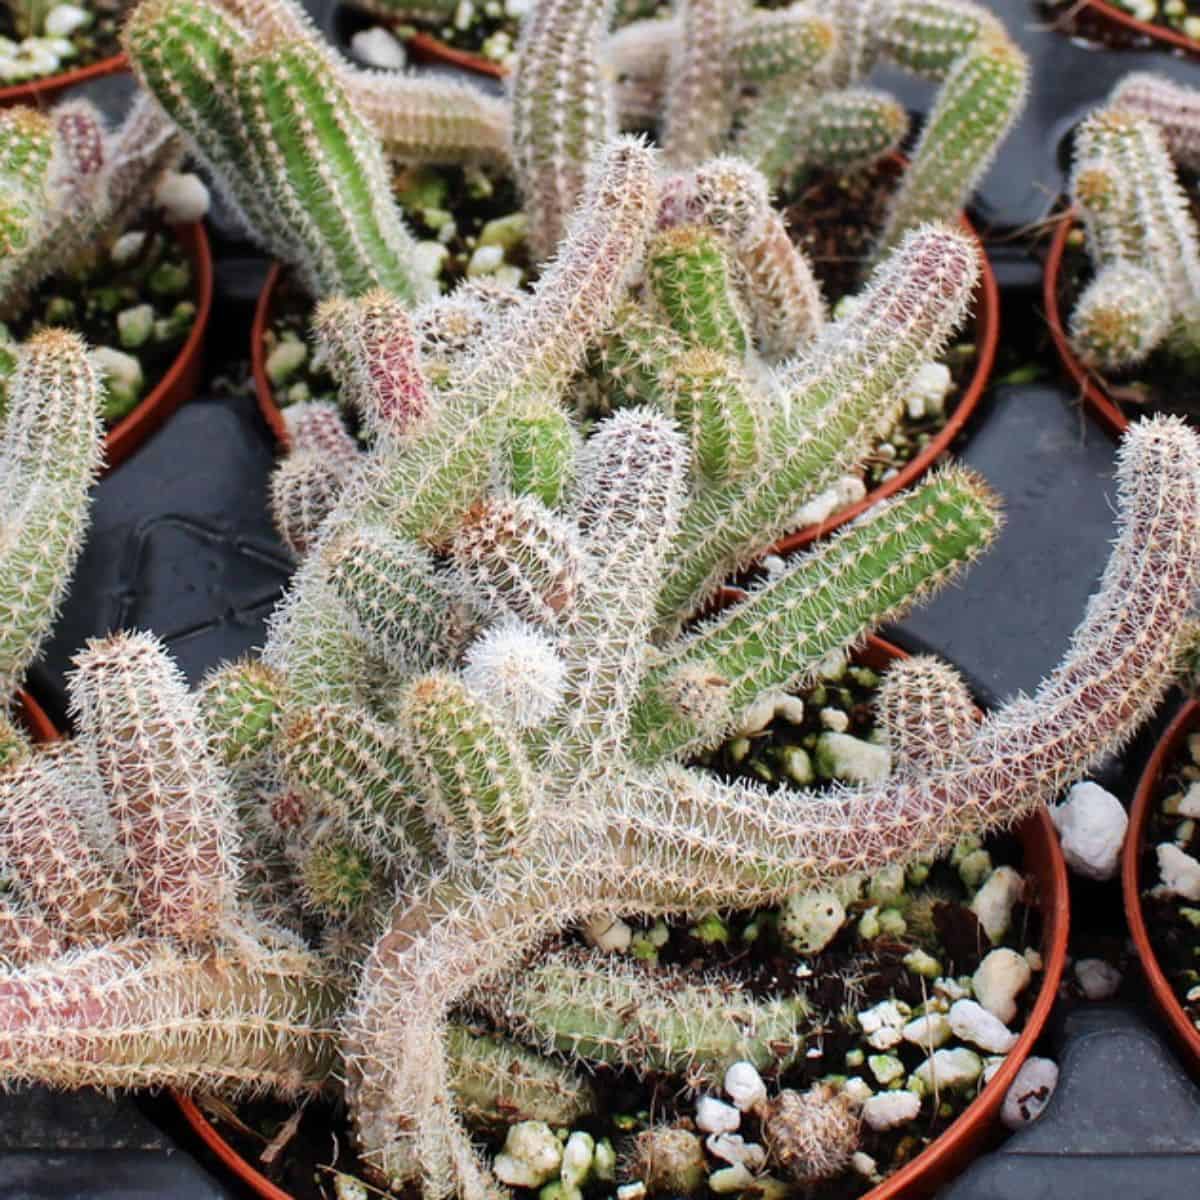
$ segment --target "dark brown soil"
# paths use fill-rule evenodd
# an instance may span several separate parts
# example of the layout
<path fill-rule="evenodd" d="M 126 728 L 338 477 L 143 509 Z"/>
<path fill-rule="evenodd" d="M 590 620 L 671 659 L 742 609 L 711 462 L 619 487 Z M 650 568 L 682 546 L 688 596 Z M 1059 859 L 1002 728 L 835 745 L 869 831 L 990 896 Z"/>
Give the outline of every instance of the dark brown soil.
<path fill-rule="evenodd" d="M 147 397 L 171 368 L 192 327 L 194 317 L 173 322 L 169 335 L 162 342 L 153 338 L 133 349 L 122 347 L 116 320 L 121 311 L 142 304 L 152 304 L 156 319 L 169 320 L 178 303 L 196 304 L 196 289 L 190 262 L 170 229 L 160 219 L 147 215 L 136 226 L 147 235 L 140 254 L 121 266 L 113 265 L 106 248 L 95 261 L 41 282 L 21 315 L 7 322 L 10 333 L 19 342 L 46 324 L 78 331 L 91 347 L 108 346 L 138 358 L 145 380 L 139 399 Z M 182 291 L 165 291 L 159 284 L 164 272 L 186 271 L 187 282 Z M 104 412 L 105 420 L 112 425 L 127 413 L 109 403 Z"/>

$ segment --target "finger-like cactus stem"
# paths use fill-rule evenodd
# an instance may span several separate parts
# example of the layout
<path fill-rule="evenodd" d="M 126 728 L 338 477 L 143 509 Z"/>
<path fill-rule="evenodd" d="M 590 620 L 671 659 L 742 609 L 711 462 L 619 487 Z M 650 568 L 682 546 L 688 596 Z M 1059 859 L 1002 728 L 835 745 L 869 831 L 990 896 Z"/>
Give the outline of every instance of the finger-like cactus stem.
<path fill-rule="evenodd" d="M 347 477 L 315 449 L 293 450 L 277 464 L 270 481 L 270 500 L 273 522 L 283 541 L 297 557 L 302 557 L 319 541 L 319 531 L 325 520 L 335 508 L 345 489 Z"/>
<path fill-rule="evenodd" d="M 693 466 L 705 479 L 721 482 L 737 476 L 755 462 L 758 449 L 759 429 L 746 380 L 736 361 L 710 350 L 697 348 L 684 353 L 674 365 L 663 405 L 679 423 L 691 446 Z"/>
<path fill-rule="evenodd" d="M 805 684 L 831 652 L 861 639 L 871 628 L 899 616 L 918 598 L 970 563 L 990 544 L 1000 523 L 995 499 L 981 480 L 971 473 L 954 468 L 895 500 L 870 522 L 849 528 L 794 563 L 787 572 L 756 587 L 750 595 L 675 644 L 644 680 L 634 720 L 639 757 L 651 762 L 670 755 L 694 753 L 719 743 L 734 719 L 765 690 L 787 690 Z M 708 679 L 714 703 L 697 705 L 694 687 L 680 692 L 678 679 Z"/>
<path fill-rule="evenodd" d="M 370 438 L 407 436 L 417 431 L 430 412 L 431 397 L 420 367 L 415 331 L 402 299 L 381 288 L 355 300 L 339 297 L 321 302 L 314 316 L 314 332 L 342 389 L 339 398 L 356 409 Z"/>
<path fill-rule="evenodd" d="M 109 940 L 126 932 L 132 907 L 103 856 L 105 845 L 100 788 L 86 761 L 73 760 L 68 752 L 40 751 L 0 771 L 0 858 L 16 875 L 20 889 L 60 936 L 71 943 L 91 938 Z"/>
<path fill-rule="evenodd" d="M 321 1087 L 333 1065 L 336 1052 L 334 1023 L 336 999 L 311 955 L 297 948 L 260 949 L 256 956 L 215 947 L 202 954 L 182 951 L 163 940 L 128 938 L 43 963 L 0 973 L 0 1070 L 6 1080 L 64 1087 L 160 1087 L 225 1089 L 247 1094 L 275 1091 L 293 1095 Z"/>
<path fill-rule="evenodd" d="M 1148 72 L 1134 72 L 1125 76 L 1114 89 L 1110 98 L 1110 107 L 1153 122 L 1162 132 L 1173 160 L 1181 166 L 1194 170 L 1200 166 L 1200 91 L 1159 75 Z"/>
<path fill-rule="evenodd" d="M 452 865 L 479 863 L 514 850 L 526 838 L 533 795 L 530 768 L 523 750 L 507 721 L 494 715 L 488 700 L 470 691 L 463 680 L 450 674 L 430 674 L 414 681 L 400 700 L 399 720 L 413 740 L 427 818 L 443 837 L 446 857 Z"/>
<path fill-rule="evenodd" d="M 592 1087 L 580 1076 L 557 1063 L 497 1037 L 476 1033 L 468 1025 L 450 1025 L 446 1037 L 451 1090 L 466 1122 L 474 1128 L 501 1128 L 522 1121 L 542 1121 L 554 1127 L 569 1127 L 580 1118 L 594 1112 L 597 1101 Z"/>
<path fill-rule="evenodd" d="M 537 499 L 550 508 L 561 506 L 573 479 L 578 437 L 569 419 L 559 406 L 533 401 L 508 420 L 498 471 L 501 486 L 513 495 L 527 495 Z"/>
<path fill-rule="evenodd" d="M 87 493 L 100 468 L 102 445 L 100 418 L 102 385 L 81 341 L 75 334 L 50 328 L 35 335 L 19 350 L 15 372 L 6 382 L 8 409 L 0 428 L 0 479 L 4 479 L 4 495 L 0 499 L 0 695 L 11 697 L 52 624 L 82 545 L 88 510 Z"/>
<path fill-rule="evenodd" d="M 901 762 L 914 772 L 949 768 L 975 730 L 979 715 L 964 681 L 957 671 L 937 658 L 922 655 L 901 660 L 890 665 L 876 696 L 876 720 L 892 753 L 894 762 Z"/>
<path fill-rule="evenodd" d="M 668 62 L 662 135 L 665 157 L 674 166 L 694 165 L 720 150 L 732 114 L 733 93 L 729 85 L 731 74 L 727 53 L 729 40 L 740 12 L 740 5 L 734 0 L 681 0 L 676 10 L 680 16 L 682 36 L 674 45 Z"/>
<path fill-rule="evenodd" d="M 664 390 L 664 376 L 684 352 L 684 342 L 641 305 L 632 302 L 622 307 L 614 321 L 613 329 L 603 340 L 594 355 L 606 399 L 613 409 L 644 404 L 660 407 Z"/>
<path fill-rule="evenodd" d="M 448 574 L 440 569 L 428 551 L 379 527 L 365 524 L 336 535 L 323 551 L 331 583 L 354 615 L 369 642 L 401 672 L 422 670 L 438 665 L 454 655 L 463 642 L 466 624 Z"/>
<path fill-rule="evenodd" d="M 498 614 L 509 612 L 520 618 L 552 627 L 571 611 L 579 590 L 583 559 L 576 533 L 567 522 L 549 511 L 536 498 L 491 499 L 469 513 L 453 546 L 453 554 L 472 591 L 487 608 Z"/>
<path fill-rule="evenodd" d="M 229 789 L 208 749 L 196 698 L 190 693 L 177 667 L 154 637 L 144 634 L 121 634 L 89 642 L 68 682 L 72 705 L 83 737 L 93 749 L 134 890 L 135 903 L 145 928 L 194 944 L 210 943 L 230 919 L 238 870 L 234 808 Z"/>
<path fill-rule="evenodd" d="M 990 164 L 999 145 L 1024 106 L 1028 88 L 1029 64 L 1023 53 L 1002 33 L 980 38 L 970 51 L 956 63 L 939 91 L 935 105 L 927 120 L 900 189 L 890 203 L 887 223 L 878 245 L 881 252 L 897 245 L 906 232 L 929 220 L 949 221 L 959 211 Z"/>
<path fill-rule="evenodd" d="M 654 238 L 647 250 L 646 276 L 658 305 L 670 325 L 686 344 L 741 358 L 746 354 L 748 341 L 722 246 L 714 233 L 696 226 L 680 226 L 661 233 Z"/>
<path fill-rule="evenodd" d="M 589 162 L 616 130 L 611 93 L 604 82 L 599 46 L 610 21 L 612 0 L 542 0 L 523 24 L 512 86 L 513 138 L 513 166 L 530 215 L 530 243 L 535 256 L 547 258 L 561 241 L 568 217 L 580 199 Z"/>
<path fill-rule="evenodd" d="M 677 972 L 642 969 L 613 960 L 557 953 L 513 975 L 503 986 L 488 990 L 478 1001 L 489 1017 L 514 1038 L 543 1050 L 586 1062 L 681 1075 L 694 1087 L 714 1086 L 733 1062 L 749 1061 L 762 1070 L 782 1070 L 805 1050 L 811 1008 L 803 996 L 758 1001 L 730 983 L 693 983 Z"/>
<path fill-rule="evenodd" d="M 675 549 L 676 557 L 659 597 L 660 617 L 669 623 L 692 613 L 727 576 L 785 531 L 778 522 L 839 476 L 864 453 L 887 411 L 898 404 L 898 387 L 944 344 L 963 316 L 978 275 L 978 253 L 970 239 L 948 228 L 930 227 L 910 235 L 902 247 L 875 272 L 855 315 L 826 326 L 797 369 L 785 378 L 784 387 L 797 400 L 772 423 L 758 465 L 743 478 L 709 492 L 688 508 Z"/>
<path fill-rule="evenodd" d="M 1154 350 L 1164 342 L 1172 328 L 1172 307 L 1155 274 L 1133 264 L 1116 263 L 1101 270 L 1078 298 L 1070 320 L 1070 337 L 1083 363 L 1103 371 L 1127 369 L 1145 361 Z"/>
<path fill-rule="evenodd" d="M 418 790 L 410 757 L 399 745 L 396 735 L 370 718 L 367 712 L 321 704 L 287 721 L 279 737 L 284 779 L 303 796 L 309 798 L 347 833 L 356 845 L 386 864 L 404 867 L 426 862 L 435 851 L 434 838 L 419 809 Z"/>
<path fill-rule="evenodd" d="M 271 748 L 283 716 L 282 699 L 283 683 L 278 674 L 260 662 L 248 659 L 227 664 L 210 673 L 204 681 L 199 694 L 201 713 L 212 753 L 228 767 L 261 759 Z"/>
<path fill-rule="evenodd" d="M 978 39 L 1003 36 L 1003 31 L 995 17 L 983 7 L 968 0 L 893 0 L 876 33 L 882 52 L 897 64 L 921 76 L 939 80 L 944 79 L 959 58 L 968 53 Z"/>
<path fill-rule="evenodd" d="M 826 19 L 801 3 L 770 11 L 756 11 L 733 26 L 726 53 L 733 71 L 742 82 L 761 84 L 784 76 L 795 88 L 807 79 L 832 48 L 835 40 L 835 31 Z"/>

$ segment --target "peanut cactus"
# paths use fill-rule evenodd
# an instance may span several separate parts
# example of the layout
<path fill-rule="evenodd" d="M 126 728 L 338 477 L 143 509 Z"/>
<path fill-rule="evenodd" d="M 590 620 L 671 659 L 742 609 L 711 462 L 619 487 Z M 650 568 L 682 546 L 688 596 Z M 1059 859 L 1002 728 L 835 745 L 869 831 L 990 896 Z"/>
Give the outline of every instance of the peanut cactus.
<path fill-rule="evenodd" d="M 1190 370 L 1200 341 L 1200 234 L 1178 179 L 1171 151 L 1178 145 L 1187 156 L 1187 104 L 1193 94 L 1151 76 L 1134 75 L 1119 83 L 1106 106 L 1089 115 L 1077 130 L 1071 184 L 1071 197 L 1084 225 L 1088 250 L 1096 275 L 1078 299 L 1070 320 L 1071 338 L 1084 363 L 1101 370 L 1123 370 L 1142 364 L 1160 347 Z"/>
<path fill-rule="evenodd" d="M 0 693 L 9 701 L 49 630 L 66 591 L 87 523 L 89 490 L 100 469 L 102 450 L 100 415 L 103 387 L 79 337 L 60 330 L 45 330 L 33 336 L 18 352 L 15 369 L 6 384 L 7 410 L 0 422 L 0 474 L 4 495 L 0 519 Z"/>
<path fill-rule="evenodd" d="M 161 117 L 147 98 L 139 98 L 118 128 L 109 132 L 100 113 L 86 100 L 68 100 L 47 113 L 24 108 L 12 108 L 0 113 L 0 176 L 6 193 L 0 204 L 0 317 L 18 314 L 37 284 L 59 271 L 77 266 L 112 241 L 152 199 L 156 185 L 181 158 L 182 144 L 171 123 Z"/>

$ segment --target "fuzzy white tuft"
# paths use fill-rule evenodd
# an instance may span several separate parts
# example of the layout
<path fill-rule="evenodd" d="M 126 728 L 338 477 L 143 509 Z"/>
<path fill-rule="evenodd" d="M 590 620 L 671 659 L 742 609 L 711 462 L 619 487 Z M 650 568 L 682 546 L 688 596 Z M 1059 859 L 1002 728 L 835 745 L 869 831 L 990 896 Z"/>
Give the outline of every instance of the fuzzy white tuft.
<path fill-rule="evenodd" d="M 518 728 L 534 728 L 544 723 L 562 703 L 565 693 L 566 669 L 552 638 L 522 622 L 508 621 L 490 630 L 468 648 L 463 674 L 468 687 L 483 700 L 496 705 Z"/>

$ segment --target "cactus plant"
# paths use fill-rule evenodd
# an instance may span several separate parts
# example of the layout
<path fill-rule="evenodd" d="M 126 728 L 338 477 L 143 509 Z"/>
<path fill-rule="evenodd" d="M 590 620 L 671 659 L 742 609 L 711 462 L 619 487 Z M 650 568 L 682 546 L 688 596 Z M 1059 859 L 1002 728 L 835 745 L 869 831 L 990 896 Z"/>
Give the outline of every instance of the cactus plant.
<path fill-rule="evenodd" d="M 182 144 L 171 123 L 162 118 L 148 98 L 138 100 L 117 129 L 110 132 L 98 110 L 84 99 L 64 102 L 48 113 L 19 107 L 0 111 L 0 176 L 6 192 L 0 208 L 0 313 L 7 318 L 20 311 L 37 283 L 62 270 L 75 267 L 108 246 L 138 212 L 151 203 L 156 186 L 181 157 Z"/>
<path fill-rule="evenodd" d="M 1083 362 L 1098 369 L 1116 371 L 1139 366 L 1159 347 L 1189 371 L 1194 366 L 1200 317 L 1200 237 L 1170 151 L 1178 144 L 1186 158 L 1189 90 L 1145 75 L 1132 75 L 1118 85 L 1106 105 L 1087 117 L 1077 131 L 1070 194 L 1084 225 L 1087 249 L 1096 271 L 1091 282 L 1078 298 L 1071 316 L 1070 336 Z"/>
<path fill-rule="evenodd" d="M 786 520 L 795 495 L 757 475 L 689 473 L 689 436 L 661 410 L 624 408 L 572 442 L 560 489 L 511 492 L 505 425 L 570 388 L 629 292 L 660 208 L 651 152 L 622 140 L 601 152 L 562 250 L 529 299 L 503 313 L 472 356 L 456 360 L 416 426 L 388 433 L 394 370 L 364 371 L 391 343 L 349 339 L 346 371 L 381 431 L 357 458 L 272 627 L 263 668 L 228 667 L 192 700 L 159 647 L 143 635 L 121 635 L 86 650 L 72 685 L 81 725 L 77 752 L 25 752 L 0 770 L 13 799 L 0 814 L 25 813 L 29 781 L 82 770 L 112 839 L 79 860 L 80 887 L 124 899 L 130 931 L 98 939 L 41 910 L 38 887 L 18 882 L 26 964 L 7 974 L 5 1073 L 9 1079 L 309 1090 L 327 1083 L 335 1013 L 342 1011 L 341 1064 L 363 1154 L 380 1179 L 473 1196 L 495 1191 L 461 1124 L 481 1117 L 478 1093 L 529 1078 L 517 1111 L 588 1104 L 586 1089 L 551 1065 L 496 1046 L 451 1018 L 502 1003 L 503 989 L 550 980 L 558 959 L 535 960 L 536 975 L 512 976 L 547 936 L 576 921 L 774 903 L 796 890 L 947 850 L 961 834 L 1004 826 L 1042 802 L 1128 733 L 1166 687 L 1188 627 L 1186 616 L 1199 577 L 1200 441 L 1177 422 L 1159 419 L 1132 432 L 1119 467 L 1125 526 L 1107 574 L 1064 664 L 1041 688 L 968 731 L 960 727 L 961 689 L 952 679 L 910 678 L 897 688 L 889 732 L 906 747 L 890 779 L 826 794 L 766 792 L 679 764 L 720 741 L 759 694 L 811 678 L 824 658 L 947 577 L 985 547 L 998 522 L 992 497 L 971 473 L 950 468 L 760 584 L 735 608 L 680 634 L 676 629 L 745 550 L 724 533 L 715 557 L 691 530 L 709 492 L 729 504 L 740 479 L 763 520 Z M 914 234 L 882 269 L 859 326 L 874 333 L 852 348 L 835 322 L 813 359 L 779 374 L 796 398 L 757 396 L 755 414 L 780 430 L 818 405 L 852 429 L 869 423 L 858 397 L 919 361 L 916 341 L 938 336 L 959 314 L 973 283 L 973 247 L 959 234 L 934 227 Z M 246 811 L 254 810 L 319 917 L 320 938 L 310 947 L 264 921 L 258 860 Z M 640 1024 L 612 1023 L 592 1041 L 638 1069 L 765 1053 L 760 1042 L 729 1043 L 717 1018 L 710 1043 L 685 1031 L 702 1013 L 685 1005 L 683 1043 L 648 1061 Z M 779 1111 L 771 1144 L 801 1173 L 844 1158 L 835 1099 L 813 1095 L 829 1145 L 793 1144 L 795 1100 Z M 728 319 L 695 322 L 692 308 L 668 332 L 684 360 L 712 335 L 728 343 Z M 921 697 L 941 689 L 955 736 L 934 755 Z M 96 1019 L 62 1004 L 63 989 L 103 985 L 111 1003 Z M 144 780 L 169 837 L 150 836 L 130 780 Z M 78 947 L 61 959 L 37 936 L 39 921 Z M 513 1022 L 544 1046 L 532 1000 Z M 601 998 L 622 985 L 606 964 L 594 978 Z M 812 469 L 831 450 L 800 446 Z M 593 1023 L 613 1017 L 592 997 Z M 784 1019 L 768 1002 L 756 1021 Z M 650 252 L 676 249 L 673 233 Z"/>

